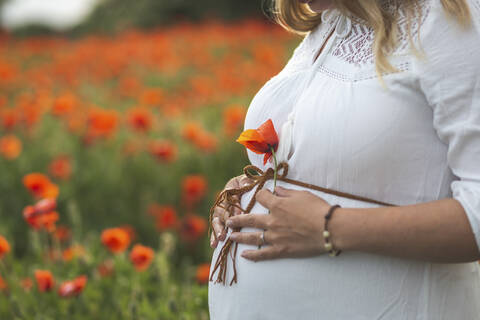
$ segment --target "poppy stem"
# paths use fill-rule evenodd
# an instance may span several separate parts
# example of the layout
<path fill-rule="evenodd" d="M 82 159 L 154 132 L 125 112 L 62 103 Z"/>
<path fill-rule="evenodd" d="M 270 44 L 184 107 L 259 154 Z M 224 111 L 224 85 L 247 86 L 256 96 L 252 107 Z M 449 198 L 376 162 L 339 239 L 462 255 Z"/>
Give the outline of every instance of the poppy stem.
<path fill-rule="evenodd" d="M 273 147 L 271 146 L 270 145 L 270 150 L 271 150 L 274 162 L 274 180 L 273 193 L 275 196 L 275 190 L 277 178 L 277 161 L 275 151 Z M 261 247 L 261 245 L 258 245 L 258 249 L 262 248 Z M 269 209 L 268 214 L 270 214 L 270 210 Z"/>
<path fill-rule="evenodd" d="M 277 178 L 277 161 L 275 151 L 273 147 L 271 145 L 270 147 L 272 154 L 274 162 L 274 179 L 273 194 L 275 194 L 275 190 Z"/>

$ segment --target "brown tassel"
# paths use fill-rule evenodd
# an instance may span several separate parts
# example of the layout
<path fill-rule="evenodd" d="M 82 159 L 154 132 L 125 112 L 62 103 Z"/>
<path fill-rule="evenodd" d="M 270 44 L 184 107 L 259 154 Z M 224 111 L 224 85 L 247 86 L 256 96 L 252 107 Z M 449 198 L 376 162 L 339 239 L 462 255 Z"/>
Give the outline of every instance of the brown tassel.
<path fill-rule="evenodd" d="M 264 186 L 267 180 L 274 178 L 274 171 L 272 168 L 268 168 L 266 172 L 264 172 L 256 166 L 250 165 L 245 167 L 243 171 L 250 179 L 255 180 L 252 184 L 236 189 L 225 189 L 218 195 L 210 211 L 208 234 L 211 234 L 213 227 L 212 223 L 214 210 L 217 205 L 229 212 L 229 217 L 232 213 L 228 210 L 233 206 L 238 208 L 245 214 L 249 214 L 256 201 L 256 195 Z M 230 252 L 233 242 L 228 238 L 225 242 L 218 256 L 209 280 L 213 282 L 213 275 L 219 267 L 219 274 L 215 283 L 222 282 L 225 286 L 228 254 Z M 239 201 L 232 197 L 234 196 L 241 196 L 245 193 L 253 189 L 256 185 L 257 187 L 245 211 L 235 203 Z M 237 282 L 236 261 L 236 256 L 238 245 L 238 243 L 235 243 L 235 248 L 232 257 L 234 271 L 234 275 L 230 283 L 230 285 Z M 278 165 L 277 170 L 284 169 L 279 178 L 284 178 L 288 172 L 288 166 L 285 162 Z M 238 232 L 242 228 L 233 228 L 232 231 Z M 221 205 L 222 201 L 226 203 L 226 207 Z M 252 174 L 249 170 L 253 170 L 256 174 Z M 218 236 L 214 233 L 215 241 Z"/>

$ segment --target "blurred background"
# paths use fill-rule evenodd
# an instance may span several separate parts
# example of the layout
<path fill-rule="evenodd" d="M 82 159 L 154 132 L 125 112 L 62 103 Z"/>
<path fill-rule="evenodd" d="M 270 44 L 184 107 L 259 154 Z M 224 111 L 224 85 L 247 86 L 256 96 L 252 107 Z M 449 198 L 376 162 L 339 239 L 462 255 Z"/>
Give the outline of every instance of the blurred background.
<path fill-rule="evenodd" d="M 0 319 L 111 319 L 208 319 L 207 288 L 212 249 L 209 245 L 209 209 L 229 178 L 239 175 L 248 161 L 245 149 L 235 141 L 243 129 L 244 118 L 251 100 L 265 82 L 280 71 L 301 39 L 286 32 L 270 20 L 268 2 L 260 0 L 189 1 L 183 0 L 0 0 Z"/>

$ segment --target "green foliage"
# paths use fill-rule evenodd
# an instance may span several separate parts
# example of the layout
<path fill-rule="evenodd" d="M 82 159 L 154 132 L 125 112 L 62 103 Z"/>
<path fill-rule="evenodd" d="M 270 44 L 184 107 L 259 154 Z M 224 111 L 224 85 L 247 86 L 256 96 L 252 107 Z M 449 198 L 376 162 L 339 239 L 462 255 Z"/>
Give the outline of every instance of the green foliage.
<path fill-rule="evenodd" d="M 0 319 L 31 319 L 46 320 L 69 319 L 75 320 L 86 319 L 190 319 L 195 320 L 208 319 L 207 284 L 198 284 L 195 279 L 195 269 L 185 264 L 175 266 L 171 264 L 172 251 L 164 243 L 160 237 L 160 246 L 156 252 L 154 260 L 147 270 L 143 272 L 136 271 L 125 253 L 113 255 L 100 247 L 98 241 L 92 238 L 84 243 L 89 249 L 88 254 L 69 261 L 50 261 L 42 262 L 40 258 L 20 261 L 7 257 L 4 261 L 0 260 L 0 272 L 4 277 L 9 289 L 0 293 Z M 87 275 L 88 279 L 86 286 L 79 296 L 61 298 L 58 294 L 58 285 L 64 281 L 72 279 L 81 274 Z M 37 268 L 52 271 L 57 288 L 47 292 L 38 292 L 32 272 Z M 113 272 L 107 276 L 103 276 L 97 270 L 99 260 L 112 259 L 114 267 Z M 33 280 L 33 287 L 26 289 L 22 286 L 22 280 L 27 277 Z M 46 249 L 41 241 L 39 254 Z M 35 235 L 31 234 L 31 240 L 40 240 Z M 184 277 L 177 277 L 180 273 Z"/>
<path fill-rule="evenodd" d="M 221 1 L 213 0 L 194 1 L 188 0 L 102 0 L 94 11 L 80 24 L 64 31 L 53 30 L 49 27 L 35 24 L 18 27 L 12 32 L 16 36 L 28 36 L 46 34 L 59 34 L 71 36 L 79 36 L 94 32 L 99 33 L 112 34 L 133 28 L 144 29 L 150 29 L 155 27 L 177 23 L 181 21 L 195 21 L 199 22 L 205 19 L 214 18 L 230 21 L 248 17 L 260 19 L 266 19 L 270 17 L 270 10 L 271 0 L 225 0 Z"/>
<path fill-rule="evenodd" d="M 210 17 L 217 17 L 229 20 L 241 18 L 248 16 L 262 17 L 262 1 L 256 0 L 227 0 L 223 1 L 211 0 L 196 1 L 186 0 L 138 0 L 134 1 L 128 0 L 104 0 L 86 21 L 80 26 L 74 30 L 74 32 L 85 31 L 97 31 L 99 30 L 109 32 L 123 30 L 130 27 L 149 28 L 159 25 L 172 23 L 182 19 L 193 20 L 199 20 Z"/>

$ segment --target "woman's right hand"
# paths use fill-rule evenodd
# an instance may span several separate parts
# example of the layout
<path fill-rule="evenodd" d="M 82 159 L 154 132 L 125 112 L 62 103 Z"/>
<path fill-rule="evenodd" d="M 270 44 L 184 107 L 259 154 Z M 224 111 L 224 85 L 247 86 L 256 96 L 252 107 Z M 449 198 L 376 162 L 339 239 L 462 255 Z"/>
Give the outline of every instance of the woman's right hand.
<path fill-rule="evenodd" d="M 226 236 L 226 232 L 225 223 L 226 219 L 230 216 L 229 212 L 222 208 L 218 206 L 215 207 L 212 219 L 212 223 L 213 229 L 210 240 L 210 244 L 212 248 L 216 248 L 219 241 L 225 240 Z M 225 186 L 224 190 L 229 189 L 235 189 L 243 187 L 248 184 L 251 184 L 253 181 L 244 174 L 233 178 L 229 180 Z M 239 208 L 232 206 L 231 205 L 231 209 L 233 209 L 233 216 L 235 215 L 242 214 Z M 237 205 L 240 206 L 240 202 L 241 198 L 237 195 L 232 197 L 237 201 L 238 201 Z M 214 232 L 217 236 L 217 239 L 215 239 Z M 222 202 L 223 207 L 226 204 Z"/>

